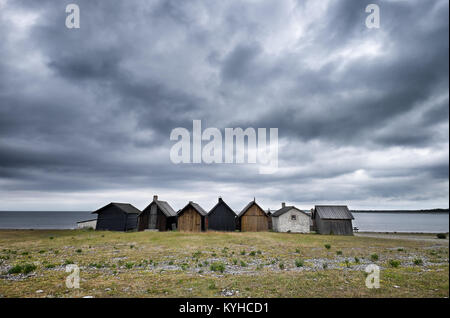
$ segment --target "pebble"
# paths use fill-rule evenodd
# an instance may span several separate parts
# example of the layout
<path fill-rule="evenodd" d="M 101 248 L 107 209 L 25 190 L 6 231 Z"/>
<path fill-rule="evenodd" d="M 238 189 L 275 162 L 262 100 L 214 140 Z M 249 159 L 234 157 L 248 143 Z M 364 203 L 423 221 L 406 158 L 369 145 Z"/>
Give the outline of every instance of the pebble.
<path fill-rule="evenodd" d="M 394 285 L 392 286 L 395 288 L 400 288 L 400 286 Z"/>
<path fill-rule="evenodd" d="M 37 290 L 36 293 L 43 293 L 43 290 Z"/>
<path fill-rule="evenodd" d="M 89 295 L 88 296 L 84 296 L 81 298 L 94 298 L 94 297 Z"/>

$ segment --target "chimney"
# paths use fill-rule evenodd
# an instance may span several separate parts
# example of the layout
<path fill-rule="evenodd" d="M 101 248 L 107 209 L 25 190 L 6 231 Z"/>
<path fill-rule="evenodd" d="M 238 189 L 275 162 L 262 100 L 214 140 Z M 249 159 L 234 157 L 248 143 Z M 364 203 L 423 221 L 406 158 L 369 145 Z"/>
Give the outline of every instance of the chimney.
<path fill-rule="evenodd" d="M 158 196 L 156 195 L 153 196 L 153 201 L 157 201 L 158 200 Z"/>
<path fill-rule="evenodd" d="M 286 205 L 285 202 L 282 202 L 282 208 L 285 208 Z"/>
<path fill-rule="evenodd" d="M 194 201 L 189 201 L 189 204 L 192 204 L 193 202 Z"/>
<path fill-rule="evenodd" d="M 218 202 L 222 202 L 222 200 L 223 202 L 222 197 L 218 197 Z"/>

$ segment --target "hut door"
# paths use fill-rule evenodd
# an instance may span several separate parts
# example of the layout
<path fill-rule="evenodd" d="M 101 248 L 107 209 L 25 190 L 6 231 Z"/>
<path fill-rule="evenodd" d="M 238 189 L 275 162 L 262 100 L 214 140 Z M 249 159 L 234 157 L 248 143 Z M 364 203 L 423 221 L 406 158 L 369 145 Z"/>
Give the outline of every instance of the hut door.
<path fill-rule="evenodd" d="M 157 213 L 157 207 L 155 203 L 151 208 L 149 219 L 149 229 L 156 229 Z"/>

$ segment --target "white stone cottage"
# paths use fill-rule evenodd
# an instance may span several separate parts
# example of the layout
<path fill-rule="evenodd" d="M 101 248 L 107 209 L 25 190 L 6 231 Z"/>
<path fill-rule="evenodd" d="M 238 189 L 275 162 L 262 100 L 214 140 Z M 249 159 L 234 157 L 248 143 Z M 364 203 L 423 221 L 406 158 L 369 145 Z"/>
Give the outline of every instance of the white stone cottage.
<path fill-rule="evenodd" d="M 310 233 L 310 228 L 311 220 L 310 216 L 305 212 L 298 209 L 294 206 L 286 206 L 284 202 L 282 204 L 282 208 L 278 210 L 271 215 L 272 219 L 272 227 L 273 231 L 278 232 L 306 233 Z"/>

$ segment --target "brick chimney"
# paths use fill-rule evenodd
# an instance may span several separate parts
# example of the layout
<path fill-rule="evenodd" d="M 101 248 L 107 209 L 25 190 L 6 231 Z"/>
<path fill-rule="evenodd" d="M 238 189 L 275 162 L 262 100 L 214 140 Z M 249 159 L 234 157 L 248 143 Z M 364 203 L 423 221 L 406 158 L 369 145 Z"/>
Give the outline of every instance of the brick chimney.
<path fill-rule="evenodd" d="M 286 205 L 285 202 L 282 202 L 282 208 L 285 208 Z"/>
<path fill-rule="evenodd" d="M 158 200 L 158 196 L 156 195 L 153 196 L 153 201 L 157 201 Z"/>

